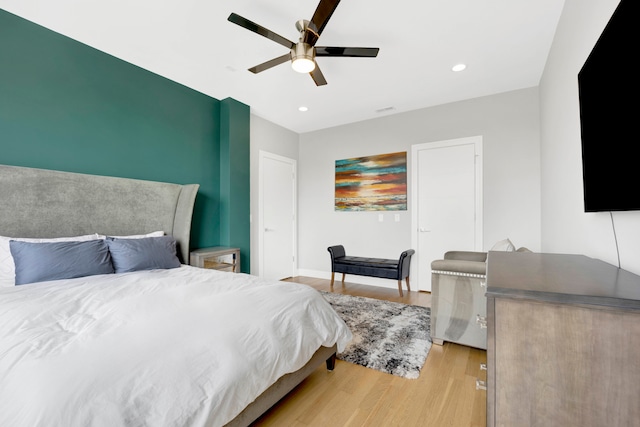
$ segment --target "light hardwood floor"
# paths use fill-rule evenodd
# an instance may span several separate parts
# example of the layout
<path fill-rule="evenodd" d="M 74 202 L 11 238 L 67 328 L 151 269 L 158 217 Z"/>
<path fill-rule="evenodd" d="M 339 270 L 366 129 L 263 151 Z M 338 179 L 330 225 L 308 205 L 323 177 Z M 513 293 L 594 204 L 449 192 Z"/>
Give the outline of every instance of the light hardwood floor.
<path fill-rule="evenodd" d="M 324 364 L 294 390 L 251 426 L 299 427 L 306 426 L 330 427 L 351 426 L 403 426 L 440 427 L 447 426 L 486 427 L 486 392 L 475 389 L 475 379 L 486 380 L 486 371 L 480 371 L 480 363 L 486 363 L 486 351 L 480 350 L 446 342 L 443 346 L 433 345 L 418 379 L 406 379 L 338 360 L 333 372 L 328 372 Z M 423 306 L 430 306 L 431 294 L 424 292 L 404 292 L 404 297 L 400 297 L 397 290 L 349 283 L 344 286 L 337 279 L 333 292 L 374 298 Z M 306 284 L 320 290 L 331 291 L 329 280 L 301 277 L 296 277 L 286 280 Z"/>

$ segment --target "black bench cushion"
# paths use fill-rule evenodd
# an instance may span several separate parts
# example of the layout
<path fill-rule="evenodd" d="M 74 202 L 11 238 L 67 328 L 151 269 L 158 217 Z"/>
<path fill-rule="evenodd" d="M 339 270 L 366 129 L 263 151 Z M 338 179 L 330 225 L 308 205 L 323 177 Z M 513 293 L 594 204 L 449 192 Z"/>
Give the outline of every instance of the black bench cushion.
<path fill-rule="evenodd" d="M 398 260 L 372 258 L 348 256 L 344 256 L 335 259 L 333 264 L 335 272 L 391 279 L 397 279 L 400 274 L 398 270 Z"/>
<path fill-rule="evenodd" d="M 398 260 L 387 259 L 373 258 L 360 257 L 350 256 L 345 256 L 336 258 L 334 262 L 338 264 L 355 265 L 365 267 L 381 268 L 398 269 Z"/>

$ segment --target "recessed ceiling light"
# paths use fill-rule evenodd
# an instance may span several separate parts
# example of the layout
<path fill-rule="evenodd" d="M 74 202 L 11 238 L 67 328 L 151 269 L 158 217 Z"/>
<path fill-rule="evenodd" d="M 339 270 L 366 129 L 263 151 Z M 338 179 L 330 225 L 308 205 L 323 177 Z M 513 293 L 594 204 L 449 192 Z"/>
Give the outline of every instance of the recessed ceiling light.
<path fill-rule="evenodd" d="M 299 111 L 304 112 L 308 111 L 308 107 L 304 106 L 300 106 L 298 109 Z"/>
<path fill-rule="evenodd" d="M 463 71 L 466 67 L 466 65 L 462 63 L 458 64 L 457 64 L 452 67 L 452 71 L 456 72 Z"/>

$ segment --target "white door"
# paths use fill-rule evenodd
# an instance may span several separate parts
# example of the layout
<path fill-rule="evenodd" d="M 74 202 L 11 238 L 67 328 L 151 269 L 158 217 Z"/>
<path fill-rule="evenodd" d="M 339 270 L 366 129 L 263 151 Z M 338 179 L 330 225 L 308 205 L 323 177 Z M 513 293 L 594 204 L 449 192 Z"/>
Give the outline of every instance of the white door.
<path fill-rule="evenodd" d="M 260 150 L 259 169 L 260 173 L 259 206 L 259 243 L 260 249 L 259 274 L 262 278 L 277 280 L 295 276 L 296 230 L 296 161 L 292 159 L 265 152 Z"/>
<path fill-rule="evenodd" d="M 482 160 L 481 155 L 482 137 L 472 137 L 446 141 L 416 145 L 412 147 L 413 183 L 412 240 L 416 253 L 412 262 L 412 282 L 416 283 L 419 290 L 431 291 L 431 272 L 430 265 L 433 260 L 441 259 L 446 251 L 455 250 L 465 250 L 470 251 L 481 250 L 482 244 Z"/>

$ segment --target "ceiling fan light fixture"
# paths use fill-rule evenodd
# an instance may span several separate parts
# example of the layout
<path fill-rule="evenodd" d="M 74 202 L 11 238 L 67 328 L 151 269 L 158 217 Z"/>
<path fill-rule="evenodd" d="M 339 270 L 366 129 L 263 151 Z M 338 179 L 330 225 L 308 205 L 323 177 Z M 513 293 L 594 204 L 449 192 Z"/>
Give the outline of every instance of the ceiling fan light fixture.
<path fill-rule="evenodd" d="M 292 67 L 296 72 L 303 73 L 308 73 L 314 70 L 316 65 L 314 60 L 315 54 L 313 47 L 306 43 L 299 42 L 291 49 Z"/>
<path fill-rule="evenodd" d="M 255 74 L 284 63 L 290 61 L 294 71 L 308 74 L 317 86 L 325 86 L 327 82 L 319 66 L 315 60 L 315 56 L 328 57 L 350 57 L 373 58 L 377 56 L 379 48 L 322 46 L 316 48 L 316 44 L 329 20 L 341 0 L 320 0 L 311 20 L 302 19 L 295 22 L 295 26 L 299 33 L 298 44 L 244 17 L 231 13 L 227 20 L 261 36 L 271 40 L 287 48 L 289 52 L 250 68 L 247 70 Z"/>

